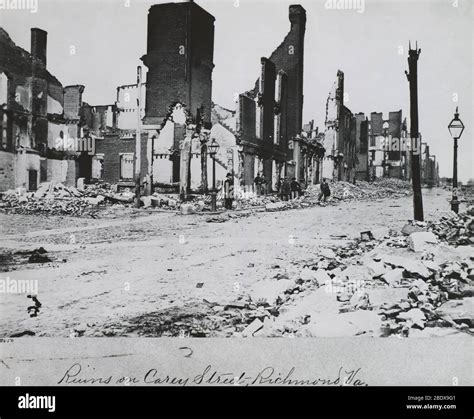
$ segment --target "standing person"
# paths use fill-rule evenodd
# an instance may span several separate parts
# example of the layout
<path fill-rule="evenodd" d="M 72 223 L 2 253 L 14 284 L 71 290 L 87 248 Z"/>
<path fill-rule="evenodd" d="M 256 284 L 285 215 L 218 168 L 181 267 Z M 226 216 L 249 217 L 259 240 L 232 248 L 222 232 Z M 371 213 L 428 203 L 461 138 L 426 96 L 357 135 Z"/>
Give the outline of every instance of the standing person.
<path fill-rule="evenodd" d="M 291 199 L 294 199 L 298 197 L 301 190 L 301 185 L 297 182 L 296 178 L 292 178 L 292 180 L 290 184 L 291 195 Z"/>
<path fill-rule="evenodd" d="M 279 178 L 277 186 L 279 195 L 281 200 L 284 200 L 283 195 L 283 190 L 284 178 L 282 177 L 280 178 Z"/>
<path fill-rule="evenodd" d="M 267 181 L 264 173 L 262 173 L 261 178 L 261 191 L 262 195 L 266 195 L 267 191 Z"/>
<path fill-rule="evenodd" d="M 285 177 L 282 182 L 281 189 L 281 199 L 284 201 L 288 201 L 291 192 L 290 185 L 290 184 L 287 177 Z"/>
<path fill-rule="evenodd" d="M 254 179 L 255 188 L 256 192 L 257 195 L 261 195 L 261 184 L 262 180 L 260 176 L 260 173 L 257 173 L 257 175 Z"/>
<path fill-rule="evenodd" d="M 231 173 L 227 173 L 226 178 L 224 182 L 223 188 L 224 194 L 224 203 L 225 209 L 231 210 L 232 208 L 234 196 L 234 181 Z"/>
<path fill-rule="evenodd" d="M 323 200 L 325 203 L 328 196 L 329 198 L 330 194 L 330 189 L 326 179 L 323 179 L 323 180 L 320 186 L 321 191 L 318 198 L 318 201 L 321 201 L 322 198 L 324 198 Z"/>

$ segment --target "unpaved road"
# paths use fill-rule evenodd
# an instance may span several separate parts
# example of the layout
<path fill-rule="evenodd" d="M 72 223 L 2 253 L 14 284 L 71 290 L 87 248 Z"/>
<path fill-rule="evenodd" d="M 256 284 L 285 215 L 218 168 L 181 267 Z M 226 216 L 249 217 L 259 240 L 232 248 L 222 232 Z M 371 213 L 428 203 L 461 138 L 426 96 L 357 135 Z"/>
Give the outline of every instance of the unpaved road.
<path fill-rule="evenodd" d="M 389 229 L 400 229 L 412 216 L 412 196 L 368 202 L 345 202 L 336 206 L 316 207 L 278 212 L 257 212 L 221 223 L 205 222 L 211 216 L 195 215 L 183 216 L 172 213 L 160 213 L 134 218 L 124 216 L 118 219 L 70 219 L 66 217 L 42 217 L 0 214 L 1 235 L 0 246 L 3 250 L 45 248 L 54 262 L 43 264 L 22 264 L 12 271 L 0 273 L 0 277 L 38 281 L 38 299 L 42 305 L 38 316 L 30 319 L 26 309 L 32 302 L 23 294 L 1 294 L 0 335 L 7 336 L 27 330 L 34 332 L 38 336 L 69 336 L 76 326 L 86 324 L 98 326 L 106 322 L 115 321 L 171 307 L 178 307 L 205 299 L 223 304 L 244 295 L 258 282 L 271 279 L 279 268 L 291 271 L 291 265 L 297 265 L 313 259 L 321 247 L 342 243 L 347 239 L 358 237 L 361 231 L 370 230 L 377 238 L 386 235 Z M 446 213 L 449 207 L 447 192 L 439 189 L 424 190 L 425 219 L 435 219 Z"/>

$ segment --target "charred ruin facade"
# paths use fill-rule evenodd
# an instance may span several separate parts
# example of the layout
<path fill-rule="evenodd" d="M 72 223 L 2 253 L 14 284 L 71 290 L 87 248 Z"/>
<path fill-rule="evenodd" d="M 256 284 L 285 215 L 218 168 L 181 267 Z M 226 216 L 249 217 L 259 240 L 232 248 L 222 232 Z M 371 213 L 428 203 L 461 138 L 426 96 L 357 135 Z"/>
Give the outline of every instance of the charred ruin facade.
<path fill-rule="evenodd" d="M 242 186 L 252 185 L 256 174 L 263 173 L 268 180 L 272 179 L 272 188 L 274 189 L 277 181 L 282 175 L 297 176 L 301 181 L 303 174 L 298 139 L 302 130 L 303 84 L 304 40 L 306 24 L 306 11 L 301 5 L 292 5 L 289 9 L 290 31 L 282 42 L 269 58 L 261 57 L 261 74 L 255 85 L 254 89 L 240 95 L 238 107 L 237 140 L 239 151 L 240 182 Z"/>

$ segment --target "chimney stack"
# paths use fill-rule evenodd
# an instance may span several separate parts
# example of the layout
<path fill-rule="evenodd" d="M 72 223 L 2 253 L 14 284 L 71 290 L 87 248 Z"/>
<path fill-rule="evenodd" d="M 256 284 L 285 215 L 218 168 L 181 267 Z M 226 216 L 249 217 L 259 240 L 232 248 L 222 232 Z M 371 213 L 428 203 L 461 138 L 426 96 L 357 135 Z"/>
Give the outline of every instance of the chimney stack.
<path fill-rule="evenodd" d="M 301 25 L 305 28 L 306 20 L 306 12 L 304 8 L 300 5 L 290 5 L 289 8 L 289 19 L 292 25 Z"/>
<path fill-rule="evenodd" d="M 41 29 L 37 28 L 31 28 L 31 55 L 37 58 L 46 66 L 47 50 L 47 32 Z"/>

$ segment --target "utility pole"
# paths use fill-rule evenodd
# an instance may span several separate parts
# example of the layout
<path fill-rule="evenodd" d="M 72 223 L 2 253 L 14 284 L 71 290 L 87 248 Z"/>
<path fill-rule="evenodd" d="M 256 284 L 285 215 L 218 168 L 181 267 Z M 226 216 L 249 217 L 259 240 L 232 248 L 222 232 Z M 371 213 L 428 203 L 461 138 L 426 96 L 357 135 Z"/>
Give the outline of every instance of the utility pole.
<path fill-rule="evenodd" d="M 411 45 L 409 43 L 409 53 L 408 60 L 409 72 L 405 71 L 405 73 L 409 82 L 410 94 L 410 126 L 411 148 L 410 153 L 411 159 L 412 179 L 414 203 L 414 219 L 418 221 L 424 221 L 423 211 L 423 207 L 421 187 L 421 181 L 420 158 L 421 146 L 419 137 L 418 114 L 417 74 L 417 64 L 421 49 L 417 49 L 417 44 L 414 50 L 411 49 Z M 415 146 L 412 144 L 415 138 Z"/>
<path fill-rule="evenodd" d="M 137 208 L 140 208 L 141 172 L 141 108 L 141 103 L 142 81 L 142 70 L 141 66 L 137 66 L 137 118 L 136 137 L 135 160 L 135 197 L 136 201 L 135 203 Z"/>
<path fill-rule="evenodd" d="M 200 137 L 201 151 L 201 187 L 203 195 L 208 193 L 207 163 L 207 158 L 208 154 L 207 147 L 208 140 L 210 135 L 210 131 L 206 130 L 202 130 Z"/>
<path fill-rule="evenodd" d="M 151 152 L 149 166 L 149 175 L 148 177 L 149 183 L 148 187 L 149 195 L 152 195 L 154 192 L 153 168 L 154 156 L 154 146 L 156 137 L 154 134 L 151 139 Z"/>

